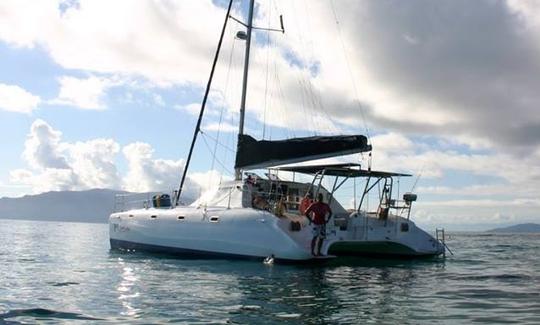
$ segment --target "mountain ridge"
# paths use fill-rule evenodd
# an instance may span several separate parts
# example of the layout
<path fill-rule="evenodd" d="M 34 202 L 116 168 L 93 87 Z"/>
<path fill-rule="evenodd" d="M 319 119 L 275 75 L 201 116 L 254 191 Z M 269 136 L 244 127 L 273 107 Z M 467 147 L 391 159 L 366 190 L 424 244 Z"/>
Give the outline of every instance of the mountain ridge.
<path fill-rule="evenodd" d="M 34 195 L 27 195 L 15 198 L 4 197 L 0 198 L 0 219 L 34 220 L 76 222 L 103 223 L 107 223 L 109 216 L 115 208 L 115 197 L 119 194 L 138 196 L 140 200 L 145 200 L 149 197 L 158 192 L 144 193 L 135 193 L 124 191 L 108 189 L 91 189 L 80 191 L 52 191 Z"/>
<path fill-rule="evenodd" d="M 523 224 L 518 224 L 505 227 L 496 228 L 488 230 L 485 232 L 506 233 L 540 233 L 540 224 L 532 223 L 521 223 Z"/>

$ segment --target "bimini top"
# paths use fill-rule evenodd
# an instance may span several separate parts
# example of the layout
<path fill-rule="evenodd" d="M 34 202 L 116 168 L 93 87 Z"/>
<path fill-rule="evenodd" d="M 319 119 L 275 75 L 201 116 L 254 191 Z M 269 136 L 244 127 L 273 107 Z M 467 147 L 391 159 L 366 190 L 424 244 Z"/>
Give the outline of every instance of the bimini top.
<path fill-rule="evenodd" d="M 305 137 L 271 141 L 265 140 L 256 140 L 251 136 L 244 134 L 240 134 L 238 138 L 238 144 L 235 164 L 235 168 L 241 168 L 246 170 L 262 168 L 302 162 L 363 152 L 371 150 L 371 145 L 368 144 L 365 136 L 359 135 L 323 136 Z"/>
<path fill-rule="evenodd" d="M 352 163 L 345 163 L 341 164 L 319 165 L 293 166 L 287 166 L 274 168 L 281 171 L 297 172 L 307 174 L 315 174 L 324 172 L 324 175 L 332 176 L 351 177 L 399 177 L 409 177 L 413 175 L 408 174 L 368 170 L 362 170 L 360 164 Z"/>

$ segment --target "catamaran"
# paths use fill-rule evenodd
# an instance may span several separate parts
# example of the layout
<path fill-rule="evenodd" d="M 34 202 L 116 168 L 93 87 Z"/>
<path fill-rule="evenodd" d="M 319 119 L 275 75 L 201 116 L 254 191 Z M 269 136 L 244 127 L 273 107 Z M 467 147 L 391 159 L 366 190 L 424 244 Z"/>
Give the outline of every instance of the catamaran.
<path fill-rule="evenodd" d="M 410 219 L 412 206 L 418 197 L 412 193 L 405 193 L 402 198 L 396 198 L 394 179 L 411 175 L 365 169 L 358 163 L 305 164 L 307 162 L 359 153 L 369 152 L 373 149 L 364 135 L 315 136 L 274 140 L 257 140 L 244 132 L 245 107 L 254 4 L 254 0 L 250 0 L 247 24 L 233 18 L 247 28 L 236 35 L 246 43 L 244 63 L 242 96 L 235 167 L 236 175 L 234 180 L 222 183 L 210 193 L 206 193 L 190 205 L 180 205 L 180 198 L 203 115 L 220 49 L 233 1 L 230 0 L 202 105 L 179 188 L 171 199 L 169 195 L 158 195 L 140 209 L 122 209 L 111 214 L 109 220 L 111 249 L 121 249 L 171 253 L 187 257 L 206 258 L 210 257 L 227 258 L 274 259 L 278 261 L 307 261 L 321 258 L 311 253 L 312 228 L 300 209 L 301 201 L 309 195 L 316 197 L 321 192 L 333 212 L 326 226 L 326 237 L 321 251 L 324 255 L 421 256 L 438 256 L 445 252 L 444 240 L 433 236 L 420 228 Z M 360 178 L 365 179 L 365 186 L 359 205 L 352 210 L 348 210 L 337 200 L 336 193 L 346 181 Z M 375 188 L 379 189 L 377 211 L 369 212 L 363 208 L 368 200 L 368 195 Z M 280 179 L 280 172 L 310 177 L 312 182 Z M 263 169 L 268 170 L 267 177 L 261 177 L 254 172 Z M 330 189 L 323 185 L 330 180 L 334 183 Z"/>

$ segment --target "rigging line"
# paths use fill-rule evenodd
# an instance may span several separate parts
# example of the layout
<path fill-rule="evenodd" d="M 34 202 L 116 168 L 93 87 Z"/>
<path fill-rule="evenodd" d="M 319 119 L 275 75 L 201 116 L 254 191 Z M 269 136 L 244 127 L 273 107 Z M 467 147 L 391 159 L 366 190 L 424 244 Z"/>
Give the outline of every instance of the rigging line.
<path fill-rule="evenodd" d="M 342 35 L 341 28 L 334 4 L 334 0 L 330 0 L 331 5 L 336 24 L 336 27 L 338 31 L 338 36 L 344 52 L 345 59 L 351 80 L 352 82 L 356 97 L 356 103 L 360 111 L 361 115 L 366 131 L 366 135 L 370 143 L 371 141 L 370 132 L 366 120 L 364 110 L 359 100 L 358 90 L 355 79 L 353 75 L 349 58 L 347 52 L 348 54 Z"/>
<path fill-rule="evenodd" d="M 217 140 L 215 137 L 213 137 L 206 132 L 202 129 L 199 132 L 212 140 L 217 143 L 218 143 L 218 145 L 231 152 L 235 152 L 236 150 L 218 141 Z"/>
<path fill-rule="evenodd" d="M 201 132 L 202 137 L 201 137 L 206 146 L 210 153 L 212 150 L 206 138 L 208 135 L 205 133 L 203 133 Z M 233 172 L 228 170 L 221 162 L 219 159 L 216 159 L 216 161 L 228 174 L 232 175 L 234 174 Z"/>
<path fill-rule="evenodd" d="M 289 111 L 289 108 L 285 99 L 285 95 L 284 97 L 283 92 L 281 85 L 281 80 L 279 76 L 279 74 L 276 74 L 278 89 L 279 96 L 281 101 L 284 105 L 283 104 L 283 108 L 285 112 Z M 286 127 L 286 132 L 289 136 L 290 139 L 290 134 L 288 129 Z M 292 133 L 293 137 L 295 137 L 295 133 L 293 130 Z M 282 116 L 286 116 L 286 113 L 285 115 Z"/>
<path fill-rule="evenodd" d="M 302 109 L 304 116 L 305 117 L 309 116 L 311 120 L 311 123 L 314 127 L 315 125 L 313 114 L 310 114 L 310 112 L 306 107 L 306 103 L 305 105 L 306 98 L 309 98 L 309 95 L 308 95 L 304 85 L 303 86 L 302 80 L 300 77 L 297 81 L 302 91 L 300 92 L 301 98 Z M 311 131 L 313 136 L 315 136 L 315 127 Z"/>
<path fill-rule="evenodd" d="M 271 80 L 270 97 L 269 99 L 271 108 L 272 107 L 279 107 L 276 103 L 277 101 L 275 97 L 276 93 L 276 78 L 275 76 L 277 68 L 277 61 L 275 56 L 272 57 L 273 60 L 272 64 L 273 72 L 272 78 Z M 273 139 L 272 138 L 272 133 L 274 129 L 273 125 L 269 125 L 269 140 Z"/>
<path fill-rule="evenodd" d="M 311 80 L 311 74 L 310 65 L 307 70 L 304 66 L 301 75 L 304 81 L 305 87 L 310 99 L 312 105 L 315 112 L 318 112 L 317 119 L 324 121 L 323 125 L 326 132 L 331 133 L 339 131 L 336 126 L 336 123 L 332 117 L 328 112 L 322 100 L 321 92 L 313 84 Z M 308 53 L 308 47 L 311 53 L 310 62 L 314 57 L 314 43 L 312 38 L 309 40 L 303 38 L 301 33 L 300 35 L 300 43 L 303 49 L 303 53 Z M 310 17 L 309 13 L 310 11 L 306 2 L 303 1 L 305 12 L 307 17 L 306 22 L 308 30 L 312 30 Z M 313 35 L 310 33 L 306 33 L 306 35 Z M 299 25 L 297 21 L 297 25 L 299 29 Z M 325 121 L 331 122 L 329 124 Z M 321 111 L 324 114 L 320 114 Z"/>
<path fill-rule="evenodd" d="M 312 124 L 315 126 L 317 124 L 316 119 L 317 119 L 319 114 L 318 114 L 316 106 L 314 101 L 313 94 L 309 91 L 307 78 L 303 74 L 302 76 L 302 86 L 303 90 L 306 94 L 306 96 L 309 100 L 310 101 L 310 105 L 313 109 L 312 115 L 311 113 L 310 115 L 312 120 Z M 319 135 L 317 130 L 320 129 L 320 125 L 318 125 L 318 129 L 317 129 L 312 130 L 314 136 L 315 135 Z"/>
<path fill-rule="evenodd" d="M 318 88 L 316 88 L 313 84 L 309 78 L 308 82 L 308 85 L 311 93 L 313 97 L 314 105 L 318 106 L 320 110 L 321 111 L 322 111 L 330 123 L 328 126 L 328 130 L 329 130 L 331 134 L 333 132 L 338 133 L 339 131 L 336 126 L 336 123 L 332 116 L 329 114 L 327 109 L 323 103 L 321 93 Z"/>
<path fill-rule="evenodd" d="M 214 146 L 214 150 L 212 154 L 212 158 L 211 169 L 212 171 L 214 168 L 215 163 L 218 144 L 221 132 L 222 123 L 223 119 L 223 113 L 225 106 L 226 105 L 222 105 L 219 118 L 217 134 L 216 133 L 216 138 Z M 236 38 L 233 38 L 233 40 L 230 52 L 228 64 L 228 68 L 225 81 L 224 94 L 226 94 L 228 89 L 231 66 L 236 40 Z"/>
<path fill-rule="evenodd" d="M 322 105 L 319 99 L 315 93 L 310 79 L 309 79 L 304 76 L 304 81 L 306 86 L 306 90 L 310 95 L 311 102 L 315 112 L 317 112 L 316 118 L 323 123 L 319 123 L 320 129 L 326 131 L 326 133 L 332 133 L 337 130 L 332 129 L 332 127 L 334 122 L 331 116 L 327 112 L 325 108 Z M 326 121 L 323 115 L 326 115 L 327 120 Z M 330 124 L 326 123 L 330 120 Z"/>
<path fill-rule="evenodd" d="M 231 67 L 232 63 L 232 59 L 235 47 L 236 42 L 236 38 L 232 38 L 232 43 L 228 63 L 228 67 L 225 80 L 225 84 L 223 93 L 223 97 L 225 105 L 222 105 L 220 112 L 217 132 L 216 137 L 214 144 L 214 149 L 212 155 L 212 161 L 210 170 L 212 171 L 214 170 L 217 154 L 217 150 L 221 132 L 223 117 L 223 113 L 225 109 L 227 101 L 226 96 L 228 89 L 229 84 Z M 207 186 L 210 187 L 211 183 L 211 178 L 209 178 Z M 221 176 L 220 178 L 219 184 L 221 184 Z"/>
<path fill-rule="evenodd" d="M 270 48 L 271 50 L 270 43 L 270 34 L 271 33 L 267 32 L 267 41 L 266 70 L 265 90 L 264 97 L 264 101 L 263 122 L 263 127 L 262 138 L 264 141 L 266 130 L 266 122 L 267 100 L 268 89 L 269 67 L 269 62 Z M 272 8 L 270 5 L 269 11 L 268 24 L 268 28 L 270 28 L 272 12 Z"/>
<path fill-rule="evenodd" d="M 212 66 L 209 78 L 203 99 L 199 116 L 194 132 L 192 141 L 186 162 L 177 194 L 175 200 L 175 205 L 179 205 L 178 204 L 182 191 L 193 152 L 197 137 L 197 136 L 200 131 L 201 122 L 203 117 L 206 104 L 211 86 L 212 81 L 218 59 L 226 28 L 232 6 L 233 0 L 230 0 L 227 11 L 224 21 L 223 26 L 217 47 Z"/>

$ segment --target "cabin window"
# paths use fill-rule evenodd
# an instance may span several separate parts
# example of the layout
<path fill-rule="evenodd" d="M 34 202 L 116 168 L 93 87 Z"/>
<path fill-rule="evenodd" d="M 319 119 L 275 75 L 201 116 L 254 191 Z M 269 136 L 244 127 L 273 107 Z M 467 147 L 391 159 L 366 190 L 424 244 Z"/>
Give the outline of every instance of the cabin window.
<path fill-rule="evenodd" d="M 131 218 L 135 216 L 132 214 L 129 215 L 130 219 Z"/>
<path fill-rule="evenodd" d="M 185 218 L 186 217 L 181 215 L 176 218 L 179 220 L 184 220 Z"/>
<path fill-rule="evenodd" d="M 408 232 L 409 230 L 409 224 L 407 223 L 401 223 L 401 232 Z"/>
<path fill-rule="evenodd" d="M 219 222 L 219 216 L 211 216 L 209 219 L 209 221 L 215 223 Z"/>
<path fill-rule="evenodd" d="M 151 215 L 150 218 L 153 219 L 157 219 L 157 215 Z"/>

